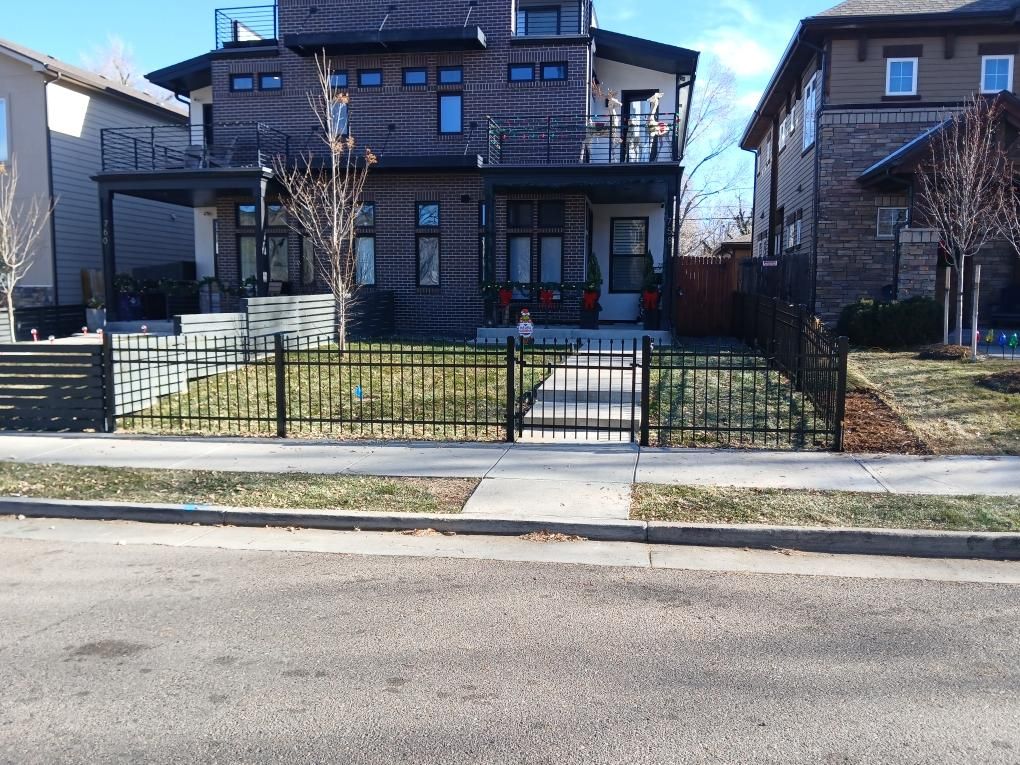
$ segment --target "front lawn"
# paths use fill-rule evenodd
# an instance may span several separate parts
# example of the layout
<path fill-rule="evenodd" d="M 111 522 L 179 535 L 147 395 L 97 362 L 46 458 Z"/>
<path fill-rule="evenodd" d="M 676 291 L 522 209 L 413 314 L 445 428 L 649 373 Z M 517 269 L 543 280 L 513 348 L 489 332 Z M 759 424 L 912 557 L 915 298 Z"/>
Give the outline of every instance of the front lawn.
<path fill-rule="evenodd" d="M 1020 395 L 996 391 L 978 384 L 981 379 L 998 372 L 1020 369 L 1020 361 L 990 359 L 978 362 L 918 360 L 916 352 L 855 351 L 850 356 L 851 379 L 859 388 L 874 390 L 903 420 L 906 426 L 930 451 L 940 454 L 993 454 L 1020 455 Z"/>
<path fill-rule="evenodd" d="M 65 500 L 103 500 L 128 502 L 231 506 L 260 508 L 425 513 L 460 513 L 478 482 L 472 479 L 430 479 L 284 473 L 251 473 L 185 470 L 166 470 L 42 465 L 0 462 L 0 495 Z"/>
<path fill-rule="evenodd" d="M 900 528 L 930 530 L 1005 532 L 1020 532 L 1020 497 L 903 495 L 897 494 L 801 490 L 671 486 L 640 484 L 634 488 L 631 516 L 634 520 L 716 524 L 751 524 L 792 526 L 870 528 Z"/>

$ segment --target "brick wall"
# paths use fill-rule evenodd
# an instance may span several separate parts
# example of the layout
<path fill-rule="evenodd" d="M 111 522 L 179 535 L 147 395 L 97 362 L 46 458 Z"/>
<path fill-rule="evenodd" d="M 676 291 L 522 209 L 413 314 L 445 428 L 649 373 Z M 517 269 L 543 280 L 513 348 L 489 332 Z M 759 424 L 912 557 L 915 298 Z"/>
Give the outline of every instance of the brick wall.
<path fill-rule="evenodd" d="M 929 229 L 903 229 L 900 233 L 900 264 L 899 295 L 900 299 L 919 297 L 935 298 L 936 290 L 940 237 L 939 232 Z"/>

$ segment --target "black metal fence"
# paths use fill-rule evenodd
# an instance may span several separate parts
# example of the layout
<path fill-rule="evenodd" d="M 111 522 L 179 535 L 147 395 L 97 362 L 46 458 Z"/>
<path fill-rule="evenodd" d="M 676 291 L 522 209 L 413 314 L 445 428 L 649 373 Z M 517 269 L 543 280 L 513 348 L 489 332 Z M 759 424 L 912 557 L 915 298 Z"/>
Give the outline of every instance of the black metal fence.
<path fill-rule="evenodd" d="M 640 441 L 641 445 L 841 449 L 846 381 L 846 339 L 833 337 L 802 309 L 764 298 L 739 294 L 734 307 L 738 338 L 656 345 L 649 339 L 620 341 L 567 339 L 526 342 L 514 337 L 475 343 L 349 341 L 342 348 L 333 336 L 130 336 L 108 337 L 95 349 L 105 382 L 101 389 L 81 393 L 85 409 L 101 408 L 104 427 L 136 432 L 171 434 L 493 441 L 527 439 L 581 441 Z"/>

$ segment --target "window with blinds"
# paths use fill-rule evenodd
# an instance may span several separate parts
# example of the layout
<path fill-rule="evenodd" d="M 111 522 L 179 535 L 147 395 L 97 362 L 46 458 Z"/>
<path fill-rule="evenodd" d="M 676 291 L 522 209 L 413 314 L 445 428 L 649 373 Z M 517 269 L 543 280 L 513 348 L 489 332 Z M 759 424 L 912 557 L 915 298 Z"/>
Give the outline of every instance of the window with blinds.
<path fill-rule="evenodd" d="M 648 250 L 648 218 L 614 218 L 611 222 L 610 292 L 641 292 L 644 273 L 645 260 Z"/>

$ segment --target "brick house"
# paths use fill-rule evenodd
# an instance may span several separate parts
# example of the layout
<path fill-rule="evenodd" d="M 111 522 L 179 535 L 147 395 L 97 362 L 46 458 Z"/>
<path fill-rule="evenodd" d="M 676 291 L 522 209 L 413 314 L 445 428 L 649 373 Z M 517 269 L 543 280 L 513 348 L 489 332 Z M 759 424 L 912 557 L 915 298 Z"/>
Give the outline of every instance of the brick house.
<path fill-rule="evenodd" d="M 316 87 L 315 55 L 326 52 L 335 83 L 350 95 L 346 119 L 358 143 L 378 155 L 366 189 L 358 249 L 363 299 L 391 294 L 398 333 L 469 336 L 491 316 L 481 282 L 569 284 L 583 282 L 589 253 L 598 258 L 604 275 L 602 320 L 635 321 L 644 253 L 651 252 L 659 269 L 674 253 L 672 214 L 681 174 L 686 118 L 698 57 L 693 51 L 602 30 L 590 0 L 437 0 L 411 3 L 280 0 L 277 5 L 216 11 L 217 49 L 148 75 L 153 82 L 191 100 L 191 125 L 179 131 L 108 130 L 100 182 L 108 231 L 116 228 L 108 210 L 116 196 L 129 195 L 168 201 L 194 209 L 199 270 L 233 286 L 247 280 L 260 295 L 276 290 L 294 294 L 323 291 L 302 240 L 284 226 L 270 167 L 273 155 L 296 156 L 319 140 L 306 94 Z M 531 307 L 539 322 L 576 323 L 581 296 L 558 290 L 552 305 L 536 306 L 534 289 L 519 287 L 514 303 Z M 107 279 L 117 270 L 115 237 L 107 239 Z"/>
<path fill-rule="evenodd" d="M 753 249 L 759 290 L 808 306 L 828 321 L 835 320 L 844 306 L 864 296 L 876 300 L 937 295 L 942 286 L 939 276 L 940 244 L 936 233 L 926 229 L 915 210 L 916 170 L 930 155 L 929 134 L 975 93 L 997 95 L 1007 103 L 1008 140 L 1015 140 L 1020 119 L 1014 74 L 1020 43 L 1020 7 L 1015 0 L 848 0 L 801 22 L 742 137 L 741 147 L 756 154 Z M 994 312 L 1006 289 L 1020 281 L 1020 259 L 1005 244 L 988 247 L 974 259 L 983 266 L 982 313 Z"/>

